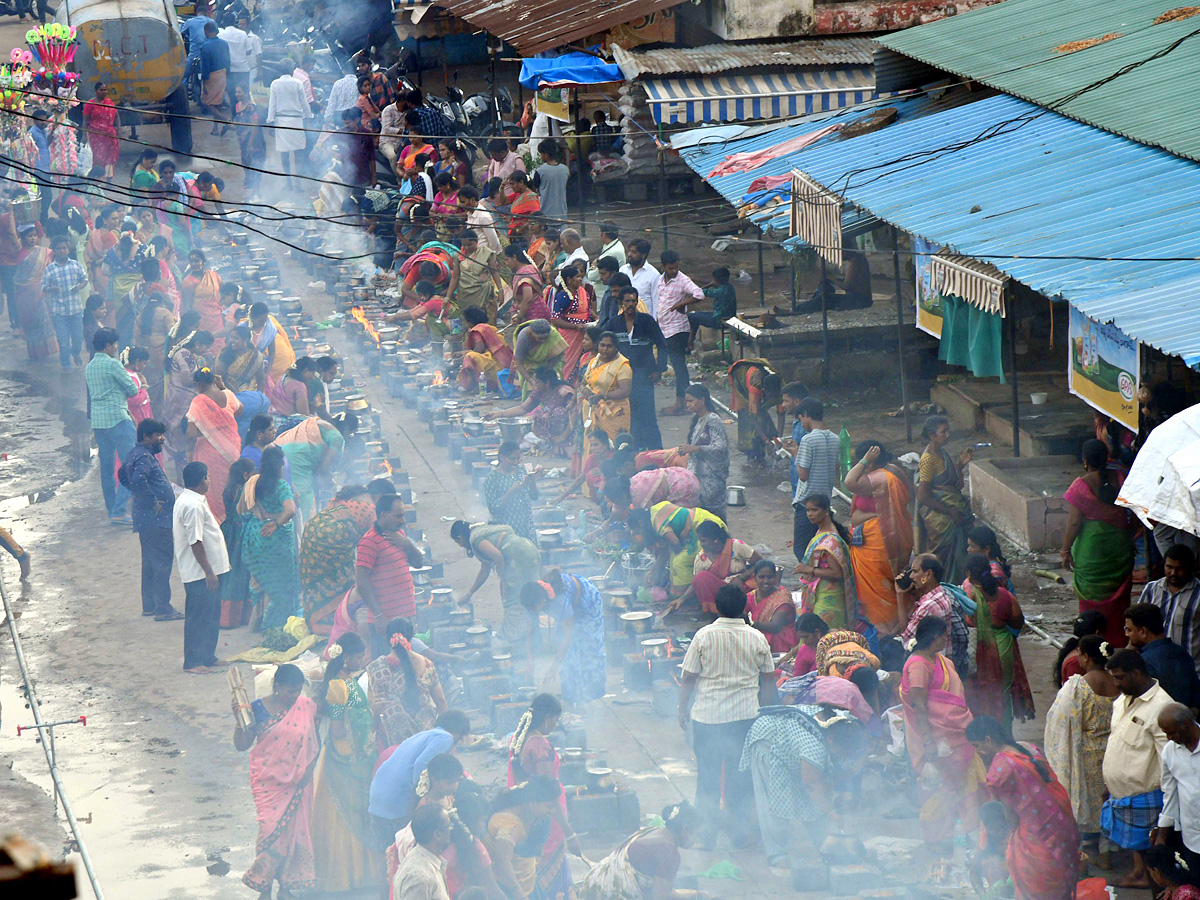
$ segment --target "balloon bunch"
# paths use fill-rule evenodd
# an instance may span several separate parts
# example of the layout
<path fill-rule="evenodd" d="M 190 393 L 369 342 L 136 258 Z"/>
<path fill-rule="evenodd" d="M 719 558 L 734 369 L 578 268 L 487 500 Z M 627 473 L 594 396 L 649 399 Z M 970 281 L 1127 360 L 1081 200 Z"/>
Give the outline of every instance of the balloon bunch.
<path fill-rule="evenodd" d="M 44 70 L 40 70 L 33 75 L 32 82 L 37 89 L 44 89 L 56 92 L 74 89 L 78 78 L 77 74 L 73 72 L 48 72 Z"/>
<path fill-rule="evenodd" d="M 59 23 L 42 24 L 26 32 L 25 39 L 42 66 L 56 72 L 65 69 L 73 60 L 78 46 L 77 31 L 74 26 L 69 27 Z"/>

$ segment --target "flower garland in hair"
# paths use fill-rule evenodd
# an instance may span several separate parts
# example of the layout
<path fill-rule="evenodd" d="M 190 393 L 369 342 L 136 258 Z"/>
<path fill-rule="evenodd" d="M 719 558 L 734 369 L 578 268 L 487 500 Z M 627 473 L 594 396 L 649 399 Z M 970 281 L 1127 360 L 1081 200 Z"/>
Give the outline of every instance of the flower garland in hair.
<path fill-rule="evenodd" d="M 555 599 L 556 593 L 552 586 L 548 582 L 539 580 L 536 582 L 545 592 L 549 599 Z"/>
<path fill-rule="evenodd" d="M 343 649 L 340 643 L 334 642 L 327 652 L 328 659 L 332 660 L 342 655 Z"/>
<path fill-rule="evenodd" d="M 1106 660 L 1111 656 L 1112 650 L 1110 645 L 1107 641 L 1101 642 L 1100 648 L 1101 653 Z"/>
<path fill-rule="evenodd" d="M 120 353 L 118 358 L 120 362 L 124 367 L 128 368 L 131 348 L 130 346 L 126 346 Z"/>
<path fill-rule="evenodd" d="M 1177 865 L 1183 872 L 1190 872 L 1190 869 L 1185 859 L 1179 852 L 1175 852 L 1174 858 Z"/>
<path fill-rule="evenodd" d="M 681 814 L 681 805 L 677 804 L 670 808 L 664 821 L 665 823 L 669 823 L 675 820 Z"/>
<path fill-rule="evenodd" d="M 389 642 L 392 648 L 399 646 L 403 647 L 406 651 L 411 650 L 411 643 L 402 633 L 397 632 L 390 637 Z"/>
<path fill-rule="evenodd" d="M 533 715 L 532 706 L 521 715 L 514 732 L 510 745 L 510 750 L 514 758 L 519 757 L 522 752 L 532 727 Z"/>

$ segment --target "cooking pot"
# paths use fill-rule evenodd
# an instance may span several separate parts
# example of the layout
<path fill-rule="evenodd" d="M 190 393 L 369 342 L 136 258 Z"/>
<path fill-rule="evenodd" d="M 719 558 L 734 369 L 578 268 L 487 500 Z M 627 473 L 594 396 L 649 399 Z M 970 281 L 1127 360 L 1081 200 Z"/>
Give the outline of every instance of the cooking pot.
<path fill-rule="evenodd" d="M 302 301 L 297 297 L 287 297 L 279 300 L 279 311 L 284 314 L 297 313 L 303 313 Z"/>
<path fill-rule="evenodd" d="M 466 639 L 469 646 L 475 648 L 485 648 L 489 646 L 490 642 L 490 632 L 488 626 L 482 625 L 476 625 L 466 628 Z"/>
<path fill-rule="evenodd" d="M 467 435 L 473 437 L 478 437 L 483 435 L 488 424 L 482 419 L 476 418 L 470 419 L 464 418 L 462 422 L 463 431 Z"/>
<path fill-rule="evenodd" d="M 270 288 L 275 289 L 279 287 L 280 281 L 280 277 L 277 275 L 262 275 L 259 280 L 260 284 L 265 288 Z"/>
<path fill-rule="evenodd" d="M 384 326 L 377 329 L 377 334 L 380 342 L 387 341 L 399 341 L 401 328 L 393 326 Z"/>
<path fill-rule="evenodd" d="M 650 631 L 654 623 L 654 613 L 649 611 L 634 611 L 623 613 L 620 617 L 623 623 L 636 634 L 643 634 Z"/>
<path fill-rule="evenodd" d="M 626 589 L 612 589 L 607 592 L 609 608 L 614 609 L 628 610 L 632 604 L 633 596 L 633 591 Z"/>
<path fill-rule="evenodd" d="M 394 355 L 397 351 L 399 347 L 399 343 L 395 341 L 382 341 L 380 344 L 380 350 L 386 355 Z M 318 348 L 314 348 L 315 353 Z"/>
<path fill-rule="evenodd" d="M 587 789 L 591 792 L 603 792 L 614 790 L 613 770 L 610 768 L 589 768 L 586 773 L 587 775 Z"/>
<path fill-rule="evenodd" d="M 466 609 L 456 609 L 450 612 L 449 617 L 449 624 L 458 627 L 468 627 L 473 621 L 473 611 L 468 608 Z"/>
<path fill-rule="evenodd" d="M 407 359 L 404 364 L 407 374 L 411 376 L 420 374 L 422 363 L 419 359 Z"/>
<path fill-rule="evenodd" d="M 564 760 L 580 760 L 584 757 L 584 752 L 583 748 L 577 747 L 567 747 L 563 749 L 562 753 Z"/>
<path fill-rule="evenodd" d="M 431 590 L 431 599 L 434 604 L 443 603 L 450 603 L 453 599 L 453 589 L 448 587 L 439 587 Z"/>
<path fill-rule="evenodd" d="M 653 657 L 662 658 L 668 656 L 668 639 L 664 638 L 655 638 L 641 641 L 641 645 L 644 653 L 647 657 Z"/>
<path fill-rule="evenodd" d="M 431 585 L 431 576 L 432 566 L 421 566 L 411 569 L 410 572 L 414 585 L 424 587 Z"/>
<path fill-rule="evenodd" d="M 512 654 L 505 653 L 503 654 L 492 654 L 493 669 L 498 672 L 508 672 L 512 670 L 513 666 Z"/>
<path fill-rule="evenodd" d="M 727 493 L 726 502 L 728 506 L 737 507 L 745 506 L 745 486 L 737 485 L 727 485 L 726 491 Z"/>
<path fill-rule="evenodd" d="M 563 543 L 562 533 L 560 529 L 543 529 L 537 531 L 538 542 L 538 546 L 543 549 L 560 548 Z"/>
<path fill-rule="evenodd" d="M 528 417 L 506 417 L 497 420 L 500 430 L 502 440 L 519 443 L 532 428 L 532 419 Z"/>

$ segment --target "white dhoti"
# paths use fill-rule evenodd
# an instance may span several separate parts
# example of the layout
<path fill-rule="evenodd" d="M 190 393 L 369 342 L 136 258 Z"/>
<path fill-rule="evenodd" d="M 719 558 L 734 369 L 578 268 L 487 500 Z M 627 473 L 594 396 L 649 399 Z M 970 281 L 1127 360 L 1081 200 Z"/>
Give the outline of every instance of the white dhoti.
<path fill-rule="evenodd" d="M 304 126 L 304 119 L 300 117 L 284 116 L 277 116 L 273 129 L 275 147 L 278 152 L 284 153 L 304 150 L 306 145 L 306 133 L 301 130 Z"/>

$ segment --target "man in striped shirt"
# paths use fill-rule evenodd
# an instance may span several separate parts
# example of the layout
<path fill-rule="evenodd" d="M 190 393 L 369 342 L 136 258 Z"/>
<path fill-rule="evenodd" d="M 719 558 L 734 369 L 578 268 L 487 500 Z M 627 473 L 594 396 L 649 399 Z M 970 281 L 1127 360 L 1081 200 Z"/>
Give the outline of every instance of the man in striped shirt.
<path fill-rule="evenodd" d="M 719 618 L 698 631 L 685 656 L 678 714 L 680 726 L 686 730 L 690 702 L 695 698 L 690 710 L 698 772 L 695 805 L 705 824 L 698 841 L 707 849 L 714 848 L 720 804 L 723 767 L 729 827 L 735 848 L 743 846 L 751 840 L 753 791 L 750 772 L 738 769 L 746 736 L 762 705 L 776 703 L 773 659 L 765 635 L 745 622 L 746 594 L 742 588 L 727 584 L 718 590 L 715 600 Z"/>
<path fill-rule="evenodd" d="M 1200 581 L 1196 577 L 1196 559 L 1190 547 L 1183 544 L 1175 544 L 1167 549 L 1164 555 L 1164 578 L 1148 583 L 1143 590 L 1138 602 L 1151 604 L 1161 609 L 1166 625 L 1166 633 L 1170 640 L 1189 652 L 1200 676 L 1200 624 L 1196 621 L 1200 613 Z"/>
<path fill-rule="evenodd" d="M 387 622 L 399 617 L 414 618 L 416 613 L 414 586 L 409 566 L 422 564 L 422 551 L 399 529 L 404 522 L 405 508 L 397 494 L 384 494 L 376 500 L 376 521 L 359 542 L 356 553 L 356 587 L 366 606 L 355 615 L 356 620 L 369 621 L 373 657 L 389 652 L 385 637 Z"/>

